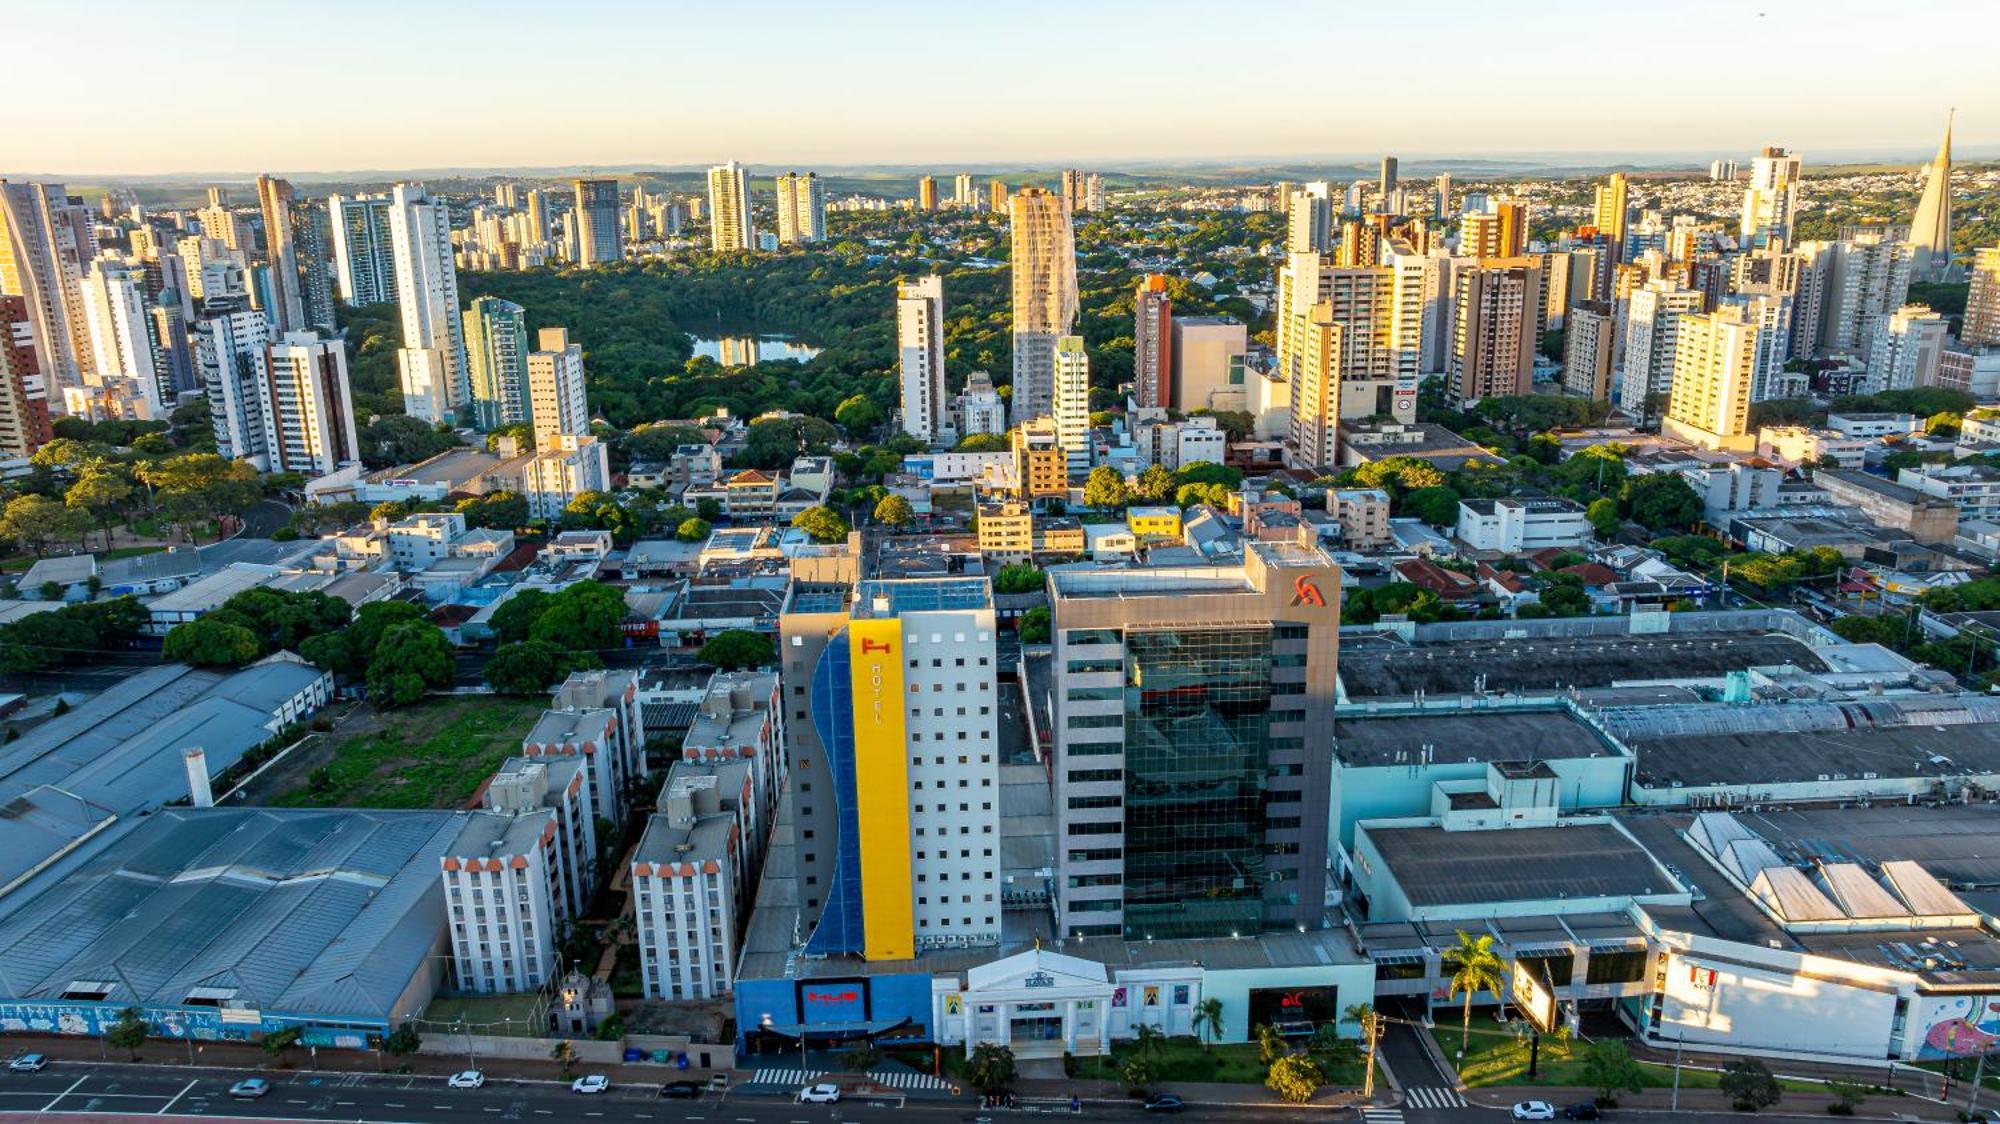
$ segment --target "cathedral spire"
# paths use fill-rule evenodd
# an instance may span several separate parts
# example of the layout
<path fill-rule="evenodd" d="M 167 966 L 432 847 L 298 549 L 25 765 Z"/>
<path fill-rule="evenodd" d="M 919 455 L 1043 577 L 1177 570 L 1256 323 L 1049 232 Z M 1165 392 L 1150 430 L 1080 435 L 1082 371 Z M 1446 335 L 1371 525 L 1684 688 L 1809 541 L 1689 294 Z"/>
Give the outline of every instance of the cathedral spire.
<path fill-rule="evenodd" d="M 1950 196 L 1951 154 L 1951 125 L 1955 112 L 1955 108 L 1948 114 L 1947 127 L 1935 158 L 1926 168 L 1926 181 L 1911 224 L 1911 241 L 1915 249 L 1913 275 L 1925 279 L 1940 280 L 1949 277 L 1952 263 L 1951 201 Z"/>

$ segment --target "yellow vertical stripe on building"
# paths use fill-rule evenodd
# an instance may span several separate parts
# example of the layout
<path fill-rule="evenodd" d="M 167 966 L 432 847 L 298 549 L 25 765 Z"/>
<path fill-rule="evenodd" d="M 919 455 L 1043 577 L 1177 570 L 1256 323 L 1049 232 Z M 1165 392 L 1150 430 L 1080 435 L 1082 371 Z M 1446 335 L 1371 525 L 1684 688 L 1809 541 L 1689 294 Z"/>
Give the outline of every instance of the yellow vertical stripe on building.
<path fill-rule="evenodd" d="M 899 619 L 851 621 L 849 631 L 855 755 L 854 770 L 858 818 L 865 957 L 870 960 L 909 959 L 914 953 L 913 882 L 910 843 L 909 799 L 903 677 L 903 638 Z"/>

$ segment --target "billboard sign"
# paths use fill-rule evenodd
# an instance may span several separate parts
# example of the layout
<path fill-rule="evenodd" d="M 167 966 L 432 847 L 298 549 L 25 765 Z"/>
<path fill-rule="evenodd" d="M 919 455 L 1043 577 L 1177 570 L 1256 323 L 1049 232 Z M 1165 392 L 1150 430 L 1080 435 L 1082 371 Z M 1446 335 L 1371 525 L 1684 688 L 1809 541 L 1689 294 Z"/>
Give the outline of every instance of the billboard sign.
<path fill-rule="evenodd" d="M 1511 1000 L 1538 1030 L 1545 1033 L 1550 1032 L 1555 1024 L 1556 1003 L 1553 989 L 1542 979 L 1537 977 L 1535 970 L 1528 961 L 1517 959 L 1513 965 L 1510 993 Z"/>

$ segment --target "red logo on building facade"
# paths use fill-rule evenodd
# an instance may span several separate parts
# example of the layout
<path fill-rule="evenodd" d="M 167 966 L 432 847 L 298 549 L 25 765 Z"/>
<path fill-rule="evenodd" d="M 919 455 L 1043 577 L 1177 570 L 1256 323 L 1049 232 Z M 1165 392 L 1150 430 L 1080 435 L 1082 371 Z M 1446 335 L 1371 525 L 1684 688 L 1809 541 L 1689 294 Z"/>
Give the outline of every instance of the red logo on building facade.
<path fill-rule="evenodd" d="M 1326 603 L 1322 594 L 1311 575 L 1300 575 L 1295 579 L 1294 586 L 1295 595 L 1290 604 L 1294 606 L 1307 605 L 1324 608 Z"/>
<path fill-rule="evenodd" d="M 879 652 L 887 654 L 893 650 L 890 642 L 863 638 L 861 642 L 861 651 L 864 655 L 871 652 Z"/>
<path fill-rule="evenodd" d="M 818 992 L 808 990 L 805 994 L 805 998 L 808 1003 L 817 1005 L 832 1004 L 841 1004 L 857 1002 L 860 997 L 858 992 L 852 990 L 837 992 Z"/>

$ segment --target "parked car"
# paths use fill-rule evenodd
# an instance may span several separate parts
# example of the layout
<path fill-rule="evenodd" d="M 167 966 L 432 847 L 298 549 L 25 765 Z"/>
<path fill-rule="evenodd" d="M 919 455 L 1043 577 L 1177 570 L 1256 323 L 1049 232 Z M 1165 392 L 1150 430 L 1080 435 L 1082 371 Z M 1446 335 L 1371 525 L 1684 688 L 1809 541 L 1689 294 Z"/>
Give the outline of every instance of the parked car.
<path fill-rule="evenodd" d="M 485 1080 L 482 1072 L 475 1069 L 469 1069 L 453 1074 L 448 1080 L 448 1086 L 457 1089 L 477 1089 L 482 1088 Z"/>
<path fill-rule="evenodd" d="M 712 1091 L 720 1093 L 726 1092 L 730 1086 L 730 1075 L 722 1072 L 712 1073 L 709 1079 L 708 1088 Z"/>
<path fill-rule="evenodd" d="M 1532 1100 L 1513 1104 L 1511 1111 L 1511 1119 L 1518 1121 L 1551 1121 L 1557 1119 L 1557 1111 L 1553 1105 L 1544 1101 Z"/>
<path fill-rule="evenodd" d="M 1592 1102 L 1580 1102 L 1566 1107 L 1562 1114 L 1564 1119 L 1593 1121 L 1601 1119 L 1601 1110 Z"/>
<path fill-rule="evenodd" d="M 47 1066 L 47 1060 L 45 1056 L 37 1053 L 32 1053 L 19 1056 L 11 1060 L 8 1065 L 10 1071 L 23 1073 L 40 1071 Z"/>
<path fill-rule="evenodd" d="M 1163 1094 L 1151 1098 L 1144 1102 L 1143 1110 L 1150 1113 L 1179 1113 L 1185 1108 L 1185 1104 L 1179 1096 L 1171 1094 Z"/>
<path fill-rule="evenodd" d="M 803 1103 L 834 1103 L 840 1100 L 840 1088 L 834 1084 L 821 1083 L 804 1087 L 798 1095 L 798 1102 Z"/>
<path fill-rule="evenodd" d="M 233 1084 L 228 1091 L 229 1097 L 241 1099 L 255 1099 L 264 1097 L 271 1092 L 271 1084 L 264 1078 L 249 1078 Z"/>
<path fill-rule="evenodd" d="M 663 1084 L 658 1092 L 660 1097 L 670 1099 L 690 1099 L 699 1098 L 704 1088 L 697 1082 L 683 1080 Z"/>
<path fill-rule="evenodd" d="M 610 1081 L 607 1075 L 594 1074 L 575 1079 L 572 1084 L 572 1092 L 580 1094 L 601 1094 L 607 1092 L 610 1086 Z"/>

